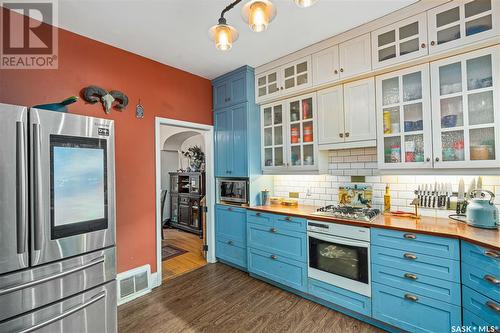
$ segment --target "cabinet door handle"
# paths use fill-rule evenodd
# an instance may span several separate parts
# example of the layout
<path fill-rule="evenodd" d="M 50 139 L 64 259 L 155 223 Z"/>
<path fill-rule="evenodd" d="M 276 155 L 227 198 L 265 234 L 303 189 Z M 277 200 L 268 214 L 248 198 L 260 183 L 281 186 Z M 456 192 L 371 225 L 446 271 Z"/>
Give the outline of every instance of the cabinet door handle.
<path fill-rule="evenodd" d="M 494 276 L 489 275 L 485 275 L 484 277 L 484 281 L 485 280 L 495 285 L 496 285 L 500 284 L 500 280 L 495 278 Z"/>
<path fill-rule="evenodd" d="M 439 162 L 440 160 L 439 156 L 438 158 L 437 156 L 435 159 L 436 162 Z"/>
<path fill-rule="evenodd" d="M 487 301 L 485 304 L 490 308 L 495 311 L 499 313 L 500 313 L 500 306 L 497 304 L 491 301 Z"/>
<path fill-rule="evenodd" d="M 340 71 L 341 73 L 345 71 L 344 70 L 343 68 L 340 68 Z"/>
<path fill-rule="evenodd" d="M 413 280 L 417 280 L 417 276 L 415 274 L 409 273 L 405 273 L 404 276 L 405 278 Z"/>
<path fill-rule="evenodd" d="M 231 240 L 230 239 L 227 243 L 230 245 L 233 245 L 235 243 Z"/>
<path fill-rule="evenodd" d="M 492 258 L 496 259 L 500 258 L 500 254 L 494 251 L 493 251 L 487 250 L 489 251 L 485 251 L 484 254 L 485 255 Z"/>
<path fill-rule="evenodd" d="M 430 162 L 431 158 L 429 157 L 427 157 L 426 160 L 426 162 Z"/>
<path fill-rule="evenodd" d="M 338 70 L 336 68 L 334 71 L 334 74 L 338 74 Z"/>
<path fill-rule="evenodd" d="M 426 44 L 424 43 L 422 43 L 421 46 L 421 48 L 426 48 Z"/>
<path fill-rule="evenodd" d="M 415 295 L 409 294 L 405 294 L 404 297 L 406 299 L 414 302 L 418 301 L 418 297 Z"/>
<path fill-rule="evenodd" d="M 435 45 L 435 41 L 431 41 L 430 45 L 433 46 Z"/>
<path fill-rule="evenodd" d="M 345 134 L 345 137 L 349 137 L 350 135 L 349 131 L 348 133 L 347 131 Z"/>
<path fill-rule="evenodd" d="M 416 235 L 409 233 L 405 233 L 404 236 L 404 238 L 409 239 L 415 239 L 417 238 Z"/>
<path fill-rule="evenodd" d="M 272 228 L 271 227 L 270 232 L 275 233 L 277 232 L 277 229 L 276 228 Z"/>
<path fill-rule="evenodd" d="M 280 87 L 280 90 L 283 90 L 283 87 Z"/>
<path fill-rule="evenodd" d="M 277 256 L 275 255 L 271 255 L 270 258 L 274 260 L 278 259 L 277 258 Z"/>
<path fill-rule="evenodd" d="M 261 216 L 261 213 L 257 212 L 255 215 L 259 217 Z"/>
<path fill-rule="evenodd" d="M 404 256 L 404 258 L 412 260 L 416 260 L 417 258 L 417 256 L 411 253 L 405 253 Z"/>
<path fill-rule="evenodd" d="M 343 133 L 339 133 L 339 137 L 342 138 L 343 138 L 344 134 Z"/>
<path fill-rule="evenodd" d="M 292 218 L 288 216 L 284 218 L 284 220 L 289 221 L 293 220 L 292 219 Z"/>
<path fill-rule="evenodd" d="M 233 211 L 234 210 L 230 207 L 226 209 L 229 211 Z"/>

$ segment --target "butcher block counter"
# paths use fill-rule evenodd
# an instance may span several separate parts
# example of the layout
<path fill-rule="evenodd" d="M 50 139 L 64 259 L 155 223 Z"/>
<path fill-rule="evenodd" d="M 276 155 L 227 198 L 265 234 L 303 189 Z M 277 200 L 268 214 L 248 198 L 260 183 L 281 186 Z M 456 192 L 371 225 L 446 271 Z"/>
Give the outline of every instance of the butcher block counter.
<path fill-rule="evenodd" d="M 455 221 L 451 219 L 428 217 L 423 216 L 417 220 L 411 218 L 380 215 L 370 222 L 362 221 L 345 220 L 336 218 L 312 215 L 319 207 L 307 205 L 299 205 L 294 207 L 278 205 L 270 205 L 266 206 L 258 206 L 248 207 L 249 210 L 300 217 L 315 220 L 369 227 L 383 228 L 406 231 L 445 237 L 461 239 L 475 244 L 491 248 L 500 252 L 500 232 L 498 229 L 494 230 L 475 228 L 461 222 Z"/>

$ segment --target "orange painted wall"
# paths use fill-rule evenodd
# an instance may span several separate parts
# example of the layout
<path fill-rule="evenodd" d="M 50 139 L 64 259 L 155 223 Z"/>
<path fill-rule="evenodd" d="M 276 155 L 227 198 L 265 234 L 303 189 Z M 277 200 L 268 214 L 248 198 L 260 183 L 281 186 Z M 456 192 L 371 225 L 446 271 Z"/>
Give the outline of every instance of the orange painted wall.
<path fill-rule="evenodd" d="M 124 112 L 113 110 L 109 116 L 104 114 L 101 104 L 90 105 L 81 100 L 69 107 L 71 113 L 114 119 L 116 129 L 116 155 L 117 263 L 118 273 L 149 263 L 153 271 L 156 271 L 155 226 L 155 153 L 154 120 L 156 116 L 207 124 L 212 124 L 212 99 L 211 84 L 209 80 L 188 73 L 64 30 L 59 29 L 59 70 L 0 70 L 0 102 L 4 103 L 29 106 L 59 101 L 69 96 L 78 95 L 82 88 L 89 85 L 97 85 L 109 90 L 114 89 L 122 91 L 128 95 L 130 103 Z M 141 120 L 135 118 L 135 106 L 140 98 L 145 110 L 145 117 Z"/>

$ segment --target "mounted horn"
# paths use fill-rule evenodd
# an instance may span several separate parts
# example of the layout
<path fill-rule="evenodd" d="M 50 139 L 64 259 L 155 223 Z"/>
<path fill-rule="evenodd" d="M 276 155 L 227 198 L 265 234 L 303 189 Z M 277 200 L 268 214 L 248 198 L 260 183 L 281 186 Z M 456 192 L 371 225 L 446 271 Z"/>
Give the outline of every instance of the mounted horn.
<path fill-rule="evenodd" d="M 91 104 L 96 104 L 94 103 L 100 102 L 102 97 L 108 94 L 108 93 L 105 89 L 95 86 L 89 86 L 83 89 L 83 91 L 82 96 L 84 100 Z"/>
<path fill-rule="evenodd" d="M 114 106 L 119 110 L 123 110 L 128 104 L 128 97 L 122 92 L 114 90 L 113 90 L 109 93 L 115 100 L 116 101 L 120 102 Z"/>

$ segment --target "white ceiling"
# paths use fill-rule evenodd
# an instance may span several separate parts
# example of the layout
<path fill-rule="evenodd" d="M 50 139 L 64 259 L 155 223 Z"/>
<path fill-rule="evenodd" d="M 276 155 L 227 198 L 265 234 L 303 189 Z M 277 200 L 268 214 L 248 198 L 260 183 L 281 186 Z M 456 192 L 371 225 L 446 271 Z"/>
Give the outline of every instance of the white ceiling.
<path fill-rule="evenodd" d="M 208 28 L 217 23 L 221 10 L 232 0 L 59 0 L 59 26 L 65 29 L 195 74 L 210 79 L 230 71 L 245 64 L 256 67 L 297 50 L 374 19 L 415 2 L 415 0 L 319 0 L 314 6 L 304 9 L 297 7 L 292 0 L 274 0 L 278 14 L 265 33 L 254 33 L 246 25 L 241 17 L 241 10 L 244 0 L 226 15 L 227 23 L 233 25 L 241 34 L 229 52 L 217 51 L 208 36 Z"/>

